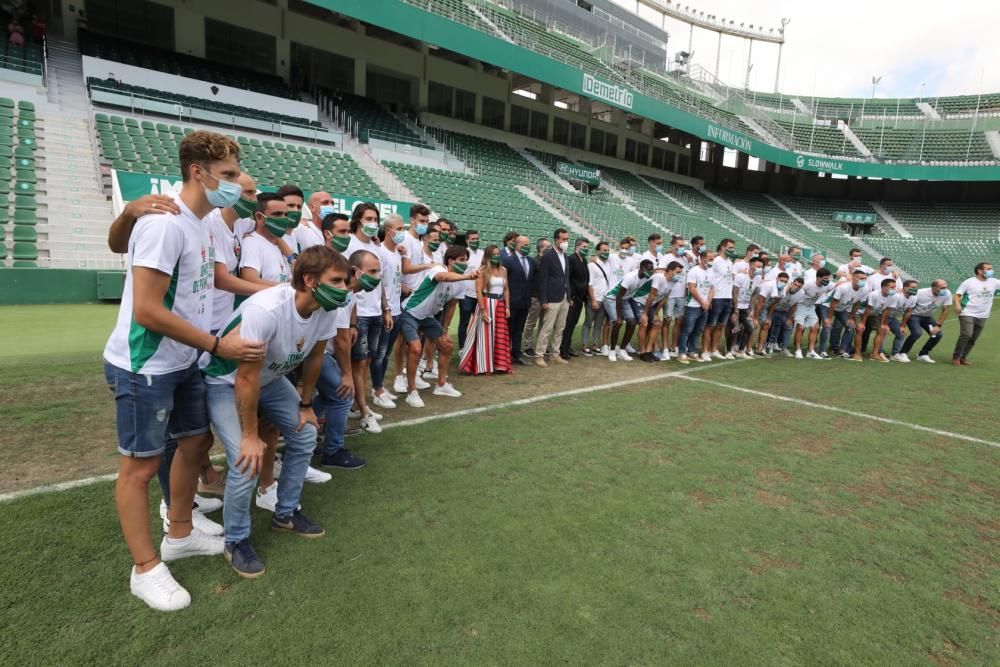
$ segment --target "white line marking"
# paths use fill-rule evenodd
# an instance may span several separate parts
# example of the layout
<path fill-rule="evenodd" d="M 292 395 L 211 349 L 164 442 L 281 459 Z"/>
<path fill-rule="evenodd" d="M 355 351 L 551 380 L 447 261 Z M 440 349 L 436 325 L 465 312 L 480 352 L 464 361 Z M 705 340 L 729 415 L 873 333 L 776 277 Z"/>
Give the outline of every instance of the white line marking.
<path fill-rule="evenodd" d="M 551 399 L 578 395 L 667 379 L 673 377 L 682 377 L 689 373 L 710 368 L 716 368 L 741 361 L 737 360 L 699 366 L 681 371 L 675 371 L 579 388 L 499 403 L 404 420 L 382 425 L 382 430 L 423 424 L 435 421 L 461 417 L 530 404 Z M 78 488 L 116 479 L 118 474 L 103 475 L 0 494 L 0 504 L 26 497 Z M 223 454 L 212 457 L 213 461 L 225 459 Z"/>
<path fill-rule="evenodd" d="M 778 400 L 808 407 L 839 413 L 892 425 L 901 426 L 915 430 L 979 444 L 1000 448 L 1000 443 L 963 434 L 933 428 L 838 407 L 832 406 L 747 388 L 707 379 L 678 375 L 679 379 L 704 383 L 757 396 Z"/>

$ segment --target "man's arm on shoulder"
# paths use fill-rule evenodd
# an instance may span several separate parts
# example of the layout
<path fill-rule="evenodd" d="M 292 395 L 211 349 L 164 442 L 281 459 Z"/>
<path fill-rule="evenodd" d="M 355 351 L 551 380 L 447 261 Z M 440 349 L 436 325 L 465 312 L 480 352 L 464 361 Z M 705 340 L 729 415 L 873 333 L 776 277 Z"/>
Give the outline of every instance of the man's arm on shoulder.
<path fill-rule="evenodd" d="M 123 254 L 127 253 L 130 236 L 137 220 L 144 215 L 163 213 L 170 213 L 175 214 L 180 211 L 172 197 L 165 195 L 146 195 L 127 204 L 117 218 L 113 221 L 108 233 L 108 246 L 112 252 Z"/>

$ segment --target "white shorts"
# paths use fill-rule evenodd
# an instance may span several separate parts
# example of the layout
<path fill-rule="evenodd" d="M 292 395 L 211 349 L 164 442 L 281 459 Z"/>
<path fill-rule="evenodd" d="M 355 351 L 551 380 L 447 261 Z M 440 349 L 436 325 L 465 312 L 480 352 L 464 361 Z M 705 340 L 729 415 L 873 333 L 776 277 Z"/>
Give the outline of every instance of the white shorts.
<path fill-rule="evenodd" d="M 796 325 L 800 325 L 807 329 L 811 328 L 817 324 L 818 324 L 819 319 L 814 307 L 810 306 L 806 308 L 797 307 L 793 318 Z"/>

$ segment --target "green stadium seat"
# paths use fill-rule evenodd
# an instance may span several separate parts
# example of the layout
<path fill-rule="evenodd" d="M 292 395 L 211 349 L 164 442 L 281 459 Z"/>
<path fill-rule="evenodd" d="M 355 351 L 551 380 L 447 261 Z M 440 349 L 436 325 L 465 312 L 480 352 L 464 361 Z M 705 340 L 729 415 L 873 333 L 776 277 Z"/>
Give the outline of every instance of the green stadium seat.
<path fill-rule="evenodd" d="M 15 208 L 15 212 L 20 211 L 35 211 L 37 208 L 37 203 L 34 195 L 16 194 L 14 202 Z"/>
<path fill-rule="evenodd" d="M 38 239 L 36 228 L 35 226 L 23 226 L 15 225 L 13 228 L 13 240 L 16 242 L 28 242 L 35 243 Z"/>
<path fill-rule="evenodd" d="M 32 260 L 15 260 L 12 265 L 13 268 L 37 268 L 37 262 Z"/>
<path fill-rule="evenodd" d="M 38 249 L 36 243 L 32 242 L 15 242 L 13 246 L 13 251 L 12 255 L 15 260 L 38 260 Z"/>
<path fill-rule="evenodd" d="M 18 181 L 15 186 L 15 193 L 20 196 L 27 195 L 34 196 L 36 192 L 34 183 Z"/>
<path fill-rule="evenodd" d="M 37 224 L 37 220 L 35 210 L 21 209 L 16 209 L 14 215 L 14 225 L 33 225 Z"/>

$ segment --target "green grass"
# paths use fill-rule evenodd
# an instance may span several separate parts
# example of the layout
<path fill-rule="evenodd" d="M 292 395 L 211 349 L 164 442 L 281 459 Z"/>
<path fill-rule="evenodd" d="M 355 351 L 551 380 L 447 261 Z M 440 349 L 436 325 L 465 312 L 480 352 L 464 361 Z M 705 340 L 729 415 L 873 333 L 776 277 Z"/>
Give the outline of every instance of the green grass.
<path fill-rule="evenodd" d="M 329 530 L 324 540 L 308 541 L 268 532 L 265 514 L 255 510 L 253 539 L 269 570 L 259 581 L 241 581 L 220 558 L 183 560 L 170 567 L 195 599 L 189 610 L 169 615 L 153 613 L 128 594 L 128 558 L 113 511 L 111 483 L 12 501 L 0 513 L 1 664 L 196 664 L 200 663 L 345 664 L 996 664 L 1000 657 L 1000 521 L 1000 452 L 995 448 L 675 378 L 397 429 L 351 441 L 371 465 L 305 491 L 303 508 Z M 698 370 L 696 376 L 996 440 L 995 394 L 1000 328 L 993 326 L 979 343 L 972 367 L 756 361 Z M 40 416 L 19 434 L 0 430 L 0 450 L 9 456 L 13 446 L 63 418 Z M 65 373 L 69 385 L 99 371 L 92 354 L 83 350 Z M 532 370 L 522 397 L 570 387 L 546 385 L 559 369 Z M 68 407 L 101 411 L 107 395 L 72 397 L 51 389 Z M 958 329 L 949 324 L 937 358 L 945 360 Z M 509 377 L 462 382 L 483 393 Z M 606 380 L 608 363 L 594 359 L 592 385 Z M 64 458 L 75 455 L 71 443 L 48 443 Z M 2 399 L 18 398 L 13 381 L 4 380 Z M 59 366 L 46 370 L 42 386 L 62 376 Z M 674 364 L 659 364 L 655 372 L 679 370 Z"/>

